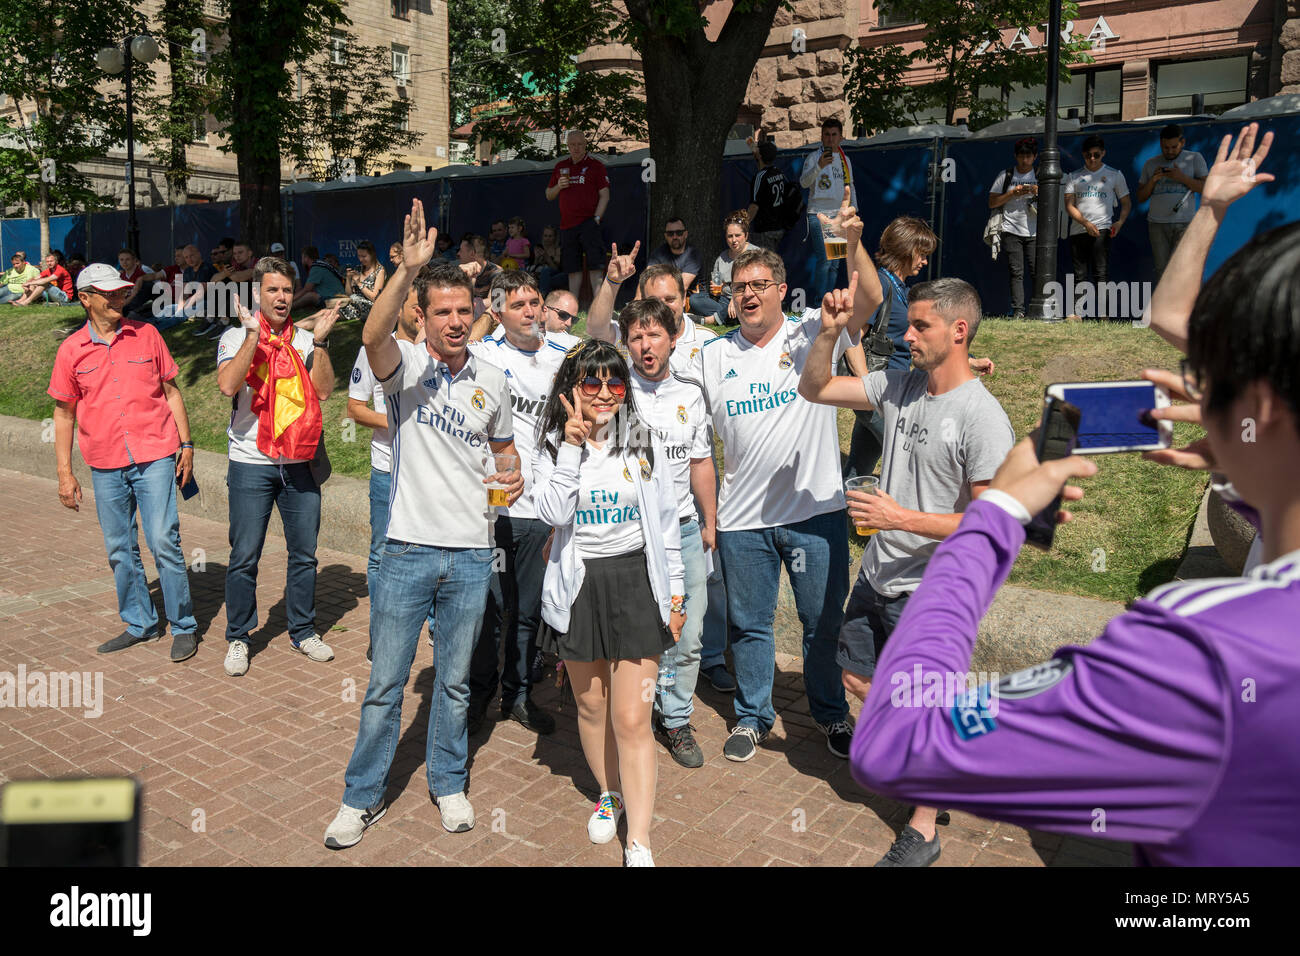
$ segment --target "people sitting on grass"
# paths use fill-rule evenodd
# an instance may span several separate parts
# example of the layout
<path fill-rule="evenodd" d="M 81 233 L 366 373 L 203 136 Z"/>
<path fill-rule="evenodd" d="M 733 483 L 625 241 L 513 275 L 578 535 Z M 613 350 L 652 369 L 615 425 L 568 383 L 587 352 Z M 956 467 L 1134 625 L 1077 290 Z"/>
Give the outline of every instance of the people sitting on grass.
<path fill-rule="evenodd" d="M 69 305 L 74 293 L 72 277 L 65 265 L 65 256 L 60 250 L 52 250 L 45 258 L 45 267 L 36 277 L 23 282 L 23 294 L 18 298 L 9 300 L 11 305 L 21 306 L 42 302 L 55 305 Z"/>
<path fill-rule="evenodd" d="M 749 242 L 749 219 L 747 211 L 742 209 L 731 213 L 724 219 L 724 248 L 714 262 L 710 276 L 710 287 L 707 293 L 703 291 L 690 295 L 690 312 L 703 317 L 706 322 L 719 323 L 725 321 L 731 298 L 729 289 L 733 264 L 736 257 L 743 252 L 760 247 Z"/>
<path fill-rule="evenodd" d="M 34 280 L 40 275 L 40 270 L 34 265 L 27 261 L 24 251 L 18 250 L 11 257 L 11 268 L 0 276 L 0 304 L 22 298 L 26 291 L 24 287 L 27 282 Z"/>

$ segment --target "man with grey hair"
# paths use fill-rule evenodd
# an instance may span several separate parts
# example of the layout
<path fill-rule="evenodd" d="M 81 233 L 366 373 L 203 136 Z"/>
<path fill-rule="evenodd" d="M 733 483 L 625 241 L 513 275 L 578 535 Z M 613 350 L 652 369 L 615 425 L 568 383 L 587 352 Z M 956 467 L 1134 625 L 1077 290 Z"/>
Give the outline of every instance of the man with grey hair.
<path fill-rule="evenodd" d="M 907 343 L 911 351 L 913 368 L 876 371 L 862 378 L 834 375 L 832 362 L 843 316 L 827 319 L 810 352 L 800 380 L 799 394 L 811 402 L 865 411 L 876 409 L 883 415 L 885 440 L 879 490 L 875 493 L 847 492 L 849 514 L 859 529 L 872 534 L 846 608 L 837 655 L 846 689 L 863 700 L 871 687 L 876 661 L 940 541 L 957 530 L 965 507 L 985 490 L 1015 441 L 1008 416 L 971 369 L 968 352 L 981 318 L 981 302 L 974 288 L 961 279 L 949 278 L 918 284 L 909 294 Z M 940 856 L 936 808 L 919 807 L 878 866 L 927 866 Z"/>

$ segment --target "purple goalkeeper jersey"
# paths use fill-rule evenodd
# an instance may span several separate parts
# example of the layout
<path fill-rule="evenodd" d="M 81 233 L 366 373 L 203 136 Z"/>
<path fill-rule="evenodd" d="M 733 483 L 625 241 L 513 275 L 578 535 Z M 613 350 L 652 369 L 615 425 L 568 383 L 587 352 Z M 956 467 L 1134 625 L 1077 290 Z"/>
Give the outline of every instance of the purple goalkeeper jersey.
<path fill-rule="evenodd" d="M 969 506 L 958 530 L 939 546 L 883 652 L 851 744 L 854 778 L 873 791 L 923 805 L 955 808 L 1026 827 L 1134 842 L 1139 865 L 1295 865 L 1300 863 L 1300 573 L 1300 550 L 1258 567 L 1247 577 L 1176 582 L 1159 587 L 1110 622 L 1089 646 L 1063 646 L 1050 661 L 998 681 L 996 694 L 958 695 L 955 703 L 897 691 L 920 678 L 929 685 L 968 669 L 981 618 L 1010 571 L 1026 535 L 1019 522 L 995 503 L 977 500 Z"/>

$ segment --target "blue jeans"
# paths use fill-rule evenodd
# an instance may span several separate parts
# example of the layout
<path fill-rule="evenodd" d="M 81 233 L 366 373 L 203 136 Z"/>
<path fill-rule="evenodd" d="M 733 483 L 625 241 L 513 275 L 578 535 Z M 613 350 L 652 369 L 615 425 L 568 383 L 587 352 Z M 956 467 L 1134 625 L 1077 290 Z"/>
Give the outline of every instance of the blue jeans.
<path fill-rule="evenodd" d="M 21 298 L 23 294 L 21 291 L 16 293 L 11 291 L 7 286 L 0 286 L 0 304 Z"/>
<path fill-rule="evenodd" d="M 707 608 L 704 616 L 701 653 L 701 668 L 706 670 L 715 666 L 725 666 L 725 653 L 728 643 L 727 596 L 721 550 L 715 549 L 712 556 L 713 572 L 707 579 Z"/>
<path fill-rule="evenodd" d="M 389 513 L 389 504 L 391 485 L 391 472 L 384 472 L 372 467 L 369 486 L 370 524 L 371 531 L 370 546 L 367 564 L 367 579 L 368 591 L 373 593 L 378 569 L 386 537 Z"/>
<path fill-rule="evenodd" d="M 466 790 L 468 745 L 467 720 L 470 663 L 489 588 L 494 554 L 492 549 L 446 549 L 387 540 L 371 598 L 370 635 L 374 654 L 368 687 L 362 705 L 358 737 L 345 774 L 344 805 L 366 810 L 380 806 L 400 736 L 403 695 L 425 621 L 434 613 L 440 623 L 434 650 L 435 675 L 427 725 L 426 756 L 428 788 L 437 798 Z"/>
<path fill-rule="evenodd" d="M 675 665 L 676 676 L 674 684 L 668 688 L 659 688 L 654 707 L 661 712 L 665 728 L 677 728 L 687 725 L 693 713 L 693 699 L 701 663 L 701 638 L 704 622 L 704 612 L 708 602 L 704 552 L 699 526 L 694 519 L 681 526 L 681 555 L 685 568 L 685 600 L 686 620 L 678 643 L 662 655 L 661 664 Z"/>
<path fill-rule="evenodd" d="M 819 308 L 825 293 L 839 287 L 847 287 L 847 283 L 839 281 L 841 264 L 847 261 L 842 259 L 828 260 L 825 255 L 825 246 L 822 235 L 820 222 L 815 214 L 807 214 L 807 241 L 814 247 L 816 254 L 816 264 L 813 271 L 812 284 L 807 302 L 808 308 Z"/>
<path fill-rule="evenodd" d="M 69 297 L 59 288 L 55 286 L 48 286 L 43 295 L 45 303 L 60 305 L 68 304 L 70 301 Z"/>
<path fill-rule="evenodd" d="M 278 507 L 283 525 L 288 556 L 285 602 L 289 633 L 295 645 L 313 637 L 315 624 L 316 550 L 320 523 L 321 495 L 307 462 L 281 466 L 247 464 L 230 460 L 228 467 L 230 555 L 226 578 L 227 641 L 246 640 L 257 624 L 256 580 L 272 506 Z"/>
<path fill-rule="evenodd" d="M 497 515 L 494 540 L 505 562 L 496 564 L 471 667 L 470 683 L 472 704 L 483 712 L 496 695 L 499 685 L 502 713 L 508 713 L 529 698 L 532 686 L 532 666 L 537 650 L 537 634 L 541 619 L 541 601 L 546 563 L 541 556 L 552 529 L 541 520 Z M 504 645 L 504 666 L 498 672 L 498 660 Z"/>
<path fill-rule="evenodd" d="M 782 563 L 788 572 L 803 633 L 804 681 L 812 718 L 822 724 L 847 718 L 848 707 L 836 658 L 837 643 L 849 587 L 849 564 L 846 511 L 842 508 L 792 524 L 760 529 L 719 532 L 718 540 L 725 567 L 732 650 L 737 686 L 735 705 L 737 723 L 767 732 L 775 721 L 772 693 L 775 664 L 774 620 Z"/>
<path fill-rule="evenodd" d="M 173 635 L 194 633 L 197 628 L 188 581 L 186 561 L 181 547 L 176 495 L 174 455 L 148 463 L 116 469 L 91 469 L 96 509 L 115 582 L 119 613 L 130 634 L 136 637 L 155 634 L 159 621 L 149 590 L 140 554 L 136 520 L 137 507 L 149 550 L 153 555 L 164 599 L 164 607 Z"/>
<path fill-rule="evenodd" d="M 719 316 L 727 320 L 727 311 L 731 296 L 725 293 L 717 299 L 706 293 L 696 293 L 689 296 L 689 311 L 694 314 L 709 317 Z"/>

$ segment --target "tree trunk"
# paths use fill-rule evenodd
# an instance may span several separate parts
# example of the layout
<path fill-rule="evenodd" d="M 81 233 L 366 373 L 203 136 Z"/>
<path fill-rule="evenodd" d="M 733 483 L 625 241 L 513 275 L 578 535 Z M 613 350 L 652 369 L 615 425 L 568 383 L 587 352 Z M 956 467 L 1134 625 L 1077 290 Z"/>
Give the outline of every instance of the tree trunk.
<path fill-rule="evenodd" d="M 240 184 L 240 233 L 242 237 L 250 240 L 256 250 L 267 250 L 272 243 L 284 241 L 282 233 L 281 209 L 279 200 L 280 170 L 278 161 L 267 163 L 256 154 L 250 156 L 240 153 L 238 160 L 238 168 Z"/>
<path fill-rule="evenodd" d="M 39 231 L 41 255 L 42 260 L 50 253 L 50 217 L 48 185 L 42 180 L 38 187 L 39 192 L 36 202 L 36 213 L 39 220 Z"/>
<path fill-rule="evenodd" d="M 765 0 L 754 12 L 729 16 L 716 42 L 708 42 L 702 30 L 693 30 L 687 38 L 665 35 L 658 29 L 649 0 L 628 0 L 628 15 L 649 28 L 645 39 L 639 44 L 644 74 L 651 159 L 650 208 L 648 251 L 660 245 L 663 226 L 670 216 L 683 218 L 689 232 L 689 240 L 701 254 L 701 275 L 706 277 L 722 245 L 721 179 L 726 136 L 736 121 L 751 74 L 769 33 L 780 0 Z"/>

